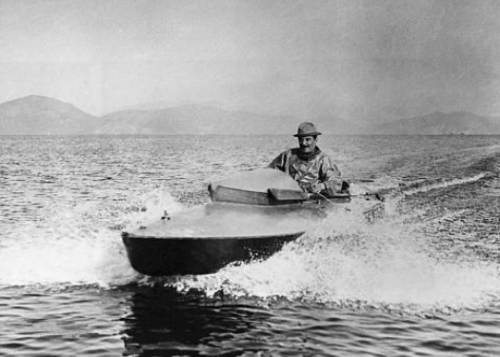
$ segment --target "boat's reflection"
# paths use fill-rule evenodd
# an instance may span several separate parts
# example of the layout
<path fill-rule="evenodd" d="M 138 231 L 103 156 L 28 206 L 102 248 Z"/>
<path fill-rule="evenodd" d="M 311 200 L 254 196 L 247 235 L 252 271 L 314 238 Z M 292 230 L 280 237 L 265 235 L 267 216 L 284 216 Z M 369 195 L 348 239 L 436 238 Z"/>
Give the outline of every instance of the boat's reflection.
<path fill-rule="evenodd" d="M 166 288 L 139 288 L 131 297 L 130 313 L 123 318 L 124 324 L 123 336 L 125 351 L 123 356 L 187 356 L 231 354 L 246 351 L 262 351 L 265 347 L 264 339 L 258 335 L 263 321 L 267 320 L 270 316 L 266 309 L 255 307 L 230 303 L 221 299 L 207 299 L 195 293 L 181 294 Z"/>

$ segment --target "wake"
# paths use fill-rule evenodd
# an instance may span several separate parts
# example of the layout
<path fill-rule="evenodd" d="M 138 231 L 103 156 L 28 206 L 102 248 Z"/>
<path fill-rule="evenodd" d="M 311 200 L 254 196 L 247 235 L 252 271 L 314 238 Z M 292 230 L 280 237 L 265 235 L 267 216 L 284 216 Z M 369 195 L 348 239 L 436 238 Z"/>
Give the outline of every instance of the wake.
<path fill-rule="evenodd" d="M 418 235 L 402 222 L 394 219 L 378 221 L 374 223 L 360 223 L 359 217 L 348 211 L 339 216 L 333 217 L 309 232 L 297 241 L 289 244 L 280 252 L 265 261 L 258 261 L 247 264 L 229 266 L 212 275 L 175 278 L 142 278 L 141 284 L 147 286 L 161 285 L 185 293 L 192 291 L 201 291 L 209 298 L 215 298 L 223 292 L 226 299 L 237 301 L 256 301 L 265 304 L 284 299 L 292 303 L 319 304 L 354 309 L 374 308 L 386 311 L 395 311 L 412 314 L 431 313 L 443 313 L 481 309 L 500 301 L 499 265 L 494 262 L 456 262 L 439 260 L 428 254 L 428 248 L 424 237 Z"/>

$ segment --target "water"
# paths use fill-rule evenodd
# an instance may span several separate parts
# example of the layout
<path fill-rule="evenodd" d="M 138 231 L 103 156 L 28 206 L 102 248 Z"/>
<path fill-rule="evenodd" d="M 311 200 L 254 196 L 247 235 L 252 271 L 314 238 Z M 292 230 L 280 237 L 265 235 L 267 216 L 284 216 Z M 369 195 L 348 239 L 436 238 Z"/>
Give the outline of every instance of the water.
<path fill-rule="evenodd" d="M 319 145 L 332 156 L 352 183 L 353 192 L 382 191 L 386 197 L 384 217 L 372 223 L 364 221 L 354 207 L 309 228 L 307 234 L 266 261 L 227 267 L 217 273 L 204 276 L 153 278 L 138 275 L 129 266 L 119 232 L 159 219 L 165 209 L 172 213 L 208 202 L 207 183 L 247 170 L 263 167 L 280 152 L 296 143 L 288 136 L 76 137 L 2 136 L 0 146 L 0 356 L 260 356 L 279 355 L 306 356 L 500 356 L 500 280 L 499 276 L 500 204 L 500 136 L 391 137 L 357 137 L 321 136 Z"/>

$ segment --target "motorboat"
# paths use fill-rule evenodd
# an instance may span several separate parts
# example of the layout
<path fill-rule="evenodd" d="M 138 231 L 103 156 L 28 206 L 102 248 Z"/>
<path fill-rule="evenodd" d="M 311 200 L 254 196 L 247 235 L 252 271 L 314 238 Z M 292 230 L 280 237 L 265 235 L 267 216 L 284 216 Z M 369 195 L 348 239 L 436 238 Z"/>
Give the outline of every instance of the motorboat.
<path fill-rule="evenodd" d="M 213 273 L 230 264 L 240 264 L 254 260 L 265 259 L 279 251 L 286 244 L 295 240 L 305 234 L 310 228 L 328 215 L 333 210 L 347 206 L 353 198 L 347 188 L 339 193 L 327 197 L 322 195 L 313 195 L 303 192 L 297 183 L 288 175 L 278 170 L 270 169 L 260 169 L 241 173 L 232 177 L 212 183 L 208 186 L 210 202 L 206 204 L 181 211 L 171 215 L 167 213 L 159 220 L 130 231 L 122 231 L 122 237 L 131 266 L 140 273 L 151 276 L 164 276 L 206 274 Z M 374 204 L 381 203 L 376 198 Z"/>

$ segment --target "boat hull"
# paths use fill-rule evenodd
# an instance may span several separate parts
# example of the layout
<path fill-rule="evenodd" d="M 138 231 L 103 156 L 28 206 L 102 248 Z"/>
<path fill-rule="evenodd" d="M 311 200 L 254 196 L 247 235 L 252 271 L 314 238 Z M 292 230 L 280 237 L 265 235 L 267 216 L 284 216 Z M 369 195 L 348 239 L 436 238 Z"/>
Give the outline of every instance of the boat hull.
<path fill-rule="evenodd" d="M 227 237 L 179 238 L 172 237 L 164 238 L 140 236 L 124 232 L 122 237 L 131 266 L 140 273 L 152 276 L 163 276 L 205 274 L 214 273 L 230 263 L 243 263 L 258 259 L 266 259 L 281 249 L 283 245 L 300 237 L 304 231 L 286 234 L 269 236 Z"/>

